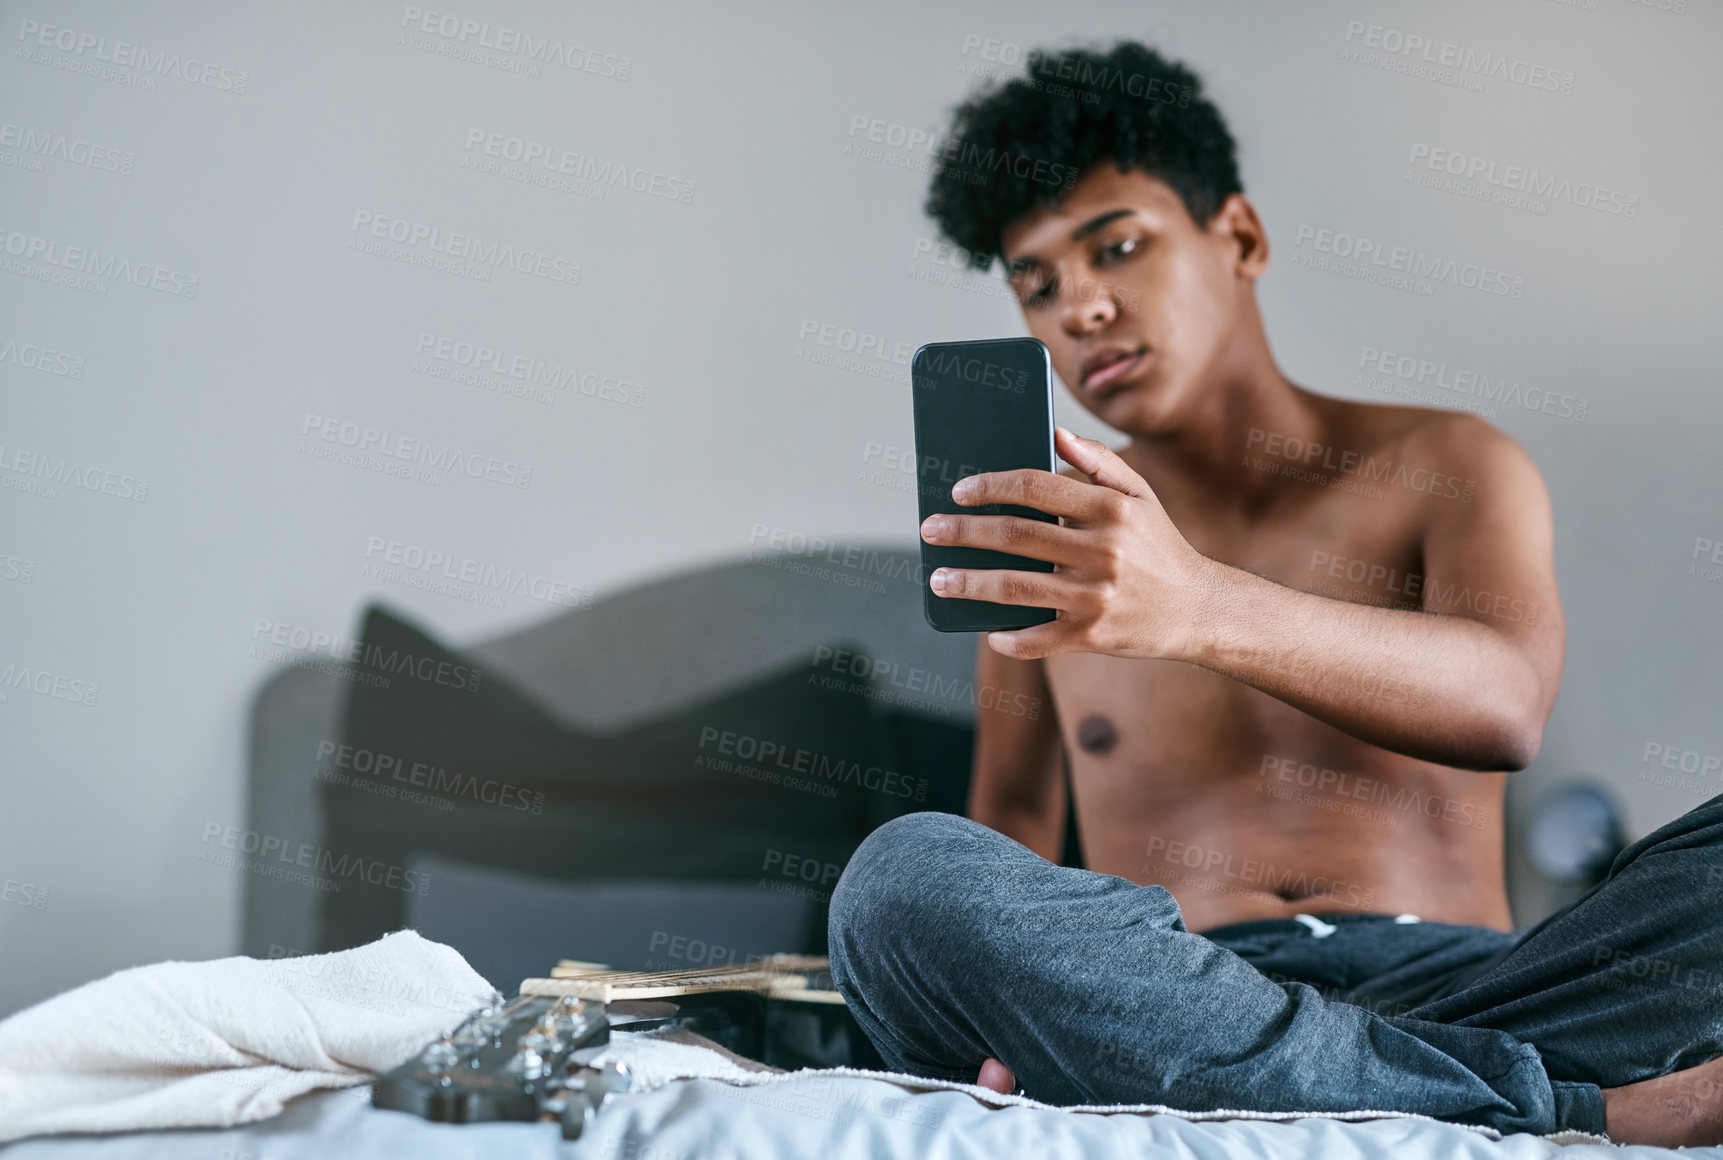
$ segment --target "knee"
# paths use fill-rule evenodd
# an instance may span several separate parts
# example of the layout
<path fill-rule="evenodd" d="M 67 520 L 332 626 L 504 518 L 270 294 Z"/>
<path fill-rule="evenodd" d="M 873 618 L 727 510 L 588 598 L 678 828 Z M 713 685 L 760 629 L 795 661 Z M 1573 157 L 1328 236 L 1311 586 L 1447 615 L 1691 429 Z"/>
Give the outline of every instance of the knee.
<path fill-rule="evenodd" d="M 831 906 L 834 924 L 841 918 L 848 923 L 892 905 L 910 883 L 931 873 L 936 874 L 950 862 L 950 846 L 963 835 L 963 827 L 976 825 L 955 815 L 933 812 L 922 812 L 897 817 L 874 830 L 853 853 L 833 891 Z"/>
<path fill-rule="evenodd" d="M 916 935 L 931 919 L 930 910 L 940 910 L 986 879 L 973 873 L 973 861 L 992 840 L 1008 841 L 972 821 L 949 813 L 923 812 L 898 817 L 875 830 L 855 851 L 834 889 L 830 905 L 828 934 L 834 968 L 863 959 L 893 958 L 893 946 Z"/>

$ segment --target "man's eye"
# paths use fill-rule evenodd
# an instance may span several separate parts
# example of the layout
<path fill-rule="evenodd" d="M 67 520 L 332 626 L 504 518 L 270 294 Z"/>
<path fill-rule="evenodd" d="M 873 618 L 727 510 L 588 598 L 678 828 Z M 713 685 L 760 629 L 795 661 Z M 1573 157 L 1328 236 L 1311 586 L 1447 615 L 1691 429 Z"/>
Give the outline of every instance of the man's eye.
<path fill-rule="evenodd" d="M 1140 248 L 1141 240 L 1136 237 L 1127 237 L 1102 247 L 1101 253 L 1104 258 L 1111 260 L 1126 258 Z"/>
<path fill-rule="evenodd" d="M 1047 279 L 1034 283 L 1020 283 L 1018 292 L 1020 301 L 1026 305 L 1043 305 L 1052 300 L 1056 293 L 1056 283 L 1054 279 Z"/>

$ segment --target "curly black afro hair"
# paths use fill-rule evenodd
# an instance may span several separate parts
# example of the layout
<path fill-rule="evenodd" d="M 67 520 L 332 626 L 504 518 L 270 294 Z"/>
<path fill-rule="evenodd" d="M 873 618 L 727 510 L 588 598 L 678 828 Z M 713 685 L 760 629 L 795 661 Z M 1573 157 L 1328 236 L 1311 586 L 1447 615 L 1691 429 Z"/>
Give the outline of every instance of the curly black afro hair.
<path fill-rule="evenodd" d="M 1140 169 L 1167 183 L 1180 197 L 1194 221 L 1206 226 L 1227 196 L 1242 191 L 1234 141 L 1217 107 L 1204 94 L 1196 73 L 1139 43 L 1123 41 L 1108 50 L 1033 51 L 1028 58 L 1027 75 L 988 87 L 957 108 L 924 208 L 947 238 L 970 253 L 973 265 L 987 267 L 1000 254 L 1002 230 L 1033 208 L 1055 203 L 1097 162 L 1110 158 L 1123 170 Z"/>

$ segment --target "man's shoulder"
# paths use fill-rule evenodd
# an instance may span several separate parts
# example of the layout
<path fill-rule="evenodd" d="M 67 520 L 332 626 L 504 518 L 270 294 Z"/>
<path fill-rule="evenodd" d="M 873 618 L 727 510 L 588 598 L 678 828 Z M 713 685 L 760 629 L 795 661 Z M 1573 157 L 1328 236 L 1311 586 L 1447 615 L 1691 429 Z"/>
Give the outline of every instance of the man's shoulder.
<path fill-rule="evenodd" d="M 1355 432 L 1364 454 L 1393 459 L 1470 480 L 1524 477 L 1541 478 L 1531 458 L 1512 436 L 1475 414 L 1437 408 L 1344 401 L 1340 403 L 1346 426 Z"/>

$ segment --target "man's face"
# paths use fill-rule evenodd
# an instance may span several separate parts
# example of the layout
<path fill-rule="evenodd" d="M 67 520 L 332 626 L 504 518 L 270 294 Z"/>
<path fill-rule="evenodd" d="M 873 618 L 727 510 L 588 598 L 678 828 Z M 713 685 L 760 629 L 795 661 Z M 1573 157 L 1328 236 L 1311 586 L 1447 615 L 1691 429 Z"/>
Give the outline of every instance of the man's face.
<path fill-rule="evenodd" d="M 1057 205 L 1035 209 L 1006 228 L 1001 241 L 1005 265 L 1032 335 L 1048 345 L 1054 369 L 1086 408 L 1112 427 L 1133 435 L 1172 431 L 1202 396 L 1231 343 L 1242 296 L 1249 296 L 1251 274 L 1244 273 L 1231 213 L 1217 214 L 1206 229 L 1196 224 L 1171 186 L 1141 171 L 1121 173 L 1108 161 L 1090 170 Z"/>

